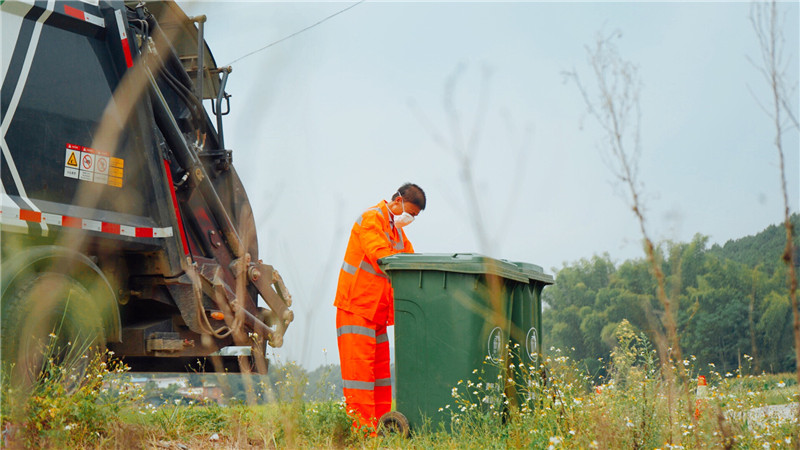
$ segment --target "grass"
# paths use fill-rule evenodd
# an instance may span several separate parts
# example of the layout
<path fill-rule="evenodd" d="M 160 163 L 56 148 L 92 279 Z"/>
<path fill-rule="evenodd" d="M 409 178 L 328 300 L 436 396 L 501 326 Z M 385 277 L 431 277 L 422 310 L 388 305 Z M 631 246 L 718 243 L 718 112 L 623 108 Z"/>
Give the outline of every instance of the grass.
<path fill-rule="evenodd" d="M 484 371 L 477 367 L 472 376 L 452 388 L 452 402 L 441 407 L 450 412 L 452 430 L 436 429 L 429 424 L 415 430 L 410 439 L 395 435 L 371 438 L 353 432 L 341 401 L 303 401 L 306 382 L 302 377 L 294 377 L 297 385 L 289 386 L 290 378 L 277 388 L 274 402 L 253 406 L 241 402 L 223 406 L 212 402 L 178 400 L 156 406 L 146 402 L 142 390 L 128 383 L 127 368 L 110 354 L 99 355 L 89 362 L 84 376 L 75 377 L 71 367 L 47 365 L 36 385 L 24 392 L 14 389 L 5 377 L 2 393 L 3 448 L 792 448 L 796 442 L 798 423 L 780 419 L 755 420 L 747 412 L 765 405 L 784 404 L 799 401 L 794 374 L 749 374 L 746 367 L 733 373 L 714 373 L 713 367 L 703 368 L 709 384 L 706 397 L 697 402 L 695 377 L 681 383 L 668 384 L 652 348 L 643 336 L 625 333 L 624 327 L 618 334 L 618 343 L 608 368 L 609 378 L 598 381 L 586 373 L 567 355 L 553 348 L 539 366 L 507 367 L 510 374 L 517 372 L 518 376 L 503 381 L 517 391 L 499 389 L 503 385 L 483 379 Z M 679 362 L 686 373 L 696 374 L 702 370 L 693 366 L 691 357 L 676 363 L 670 369 L 676 371 Z M 548 374 L 546 380 L 540 376 L 543 370 Z"/>
<path fill-rule="evenodd" d="M 140 392 L 125 384 L 121 376 L 129 369 L 118 360 L 114 359 L 112 352 L 98 352 L 78 344 L 68 343 L 67 358 L 59 357 L 65 353 L 56 346 L 55 335 L 51 334 L 49 344 L 44 345 L 42 365 L 36 376 L 31 376 L 32 383 L 18 383 L 11 379 L 12 367 L 3 367 L 0 414 L 3 426 L 3 443 L 28 447 L 47 446 L 63 447 L 85 442 L 89 443 L 101 440 L 109 424 L 116 422 L 121 412 L 140 398 Z"/>

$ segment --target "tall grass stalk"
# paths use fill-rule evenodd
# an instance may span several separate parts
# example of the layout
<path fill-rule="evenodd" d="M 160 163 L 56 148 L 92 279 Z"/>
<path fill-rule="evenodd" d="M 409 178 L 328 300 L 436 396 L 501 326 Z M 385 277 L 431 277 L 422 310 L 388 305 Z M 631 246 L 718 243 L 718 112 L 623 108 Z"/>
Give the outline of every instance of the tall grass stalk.
<path fill-rule="evenodd" d="M 641 194 L 642 186 L 639 176 L 638 163 L 641 152 L 639 96 L 642 84 L 637 66 L 621 57 L 613 40 L 622 34 L 616 31 L 608 36 L 598 35 L 595 46 L 587 49 L 589 63 L 597 84 L 594 96 L 585 88 L 576 72 L 566 73 L 567 77 L 575 81 L 587 107 L 588 114 L 596 120 L 603 132 L 602 145 L 606 162 L 614 177 L 624 186 L 626 198 L 637 220 L 643 239 L 644 249 L 651 272 L 656 282 L 656 296 L 664 311 L 661 322 L 666 332 L 666 339 L 662 334 L 660 326 L 652 326 L 658 348 L 663 372 L 666 378 L 669 418 L 670 425 L 677 424 L 673 419 L 676 387 L 687 386 L 686 374 L 681 364 L 673 364 L 673 361 L 681 361 L 682 357 L 675 318 L 676 306 L 668 294 L 665 277 L 657 250 L 648 232 L 644 205 Z M 689 392 L 683 389 L 683 403 L 688 405 Z"/>
<path fill-rule="evenodd" d="M 798 280 L 796 270 L 796 258 L 793 235 L 794 231 L 790 218 L 791 210 L 787 187 L 783 140 L 784 133 L 792 127 L 800 129 L 795 108 L 797 80 L 787 80 L 787 68 L 793 58 L 786 59 L 784 52 L 785 39 L 783 33 L 785 13 L 779 12 L 777 0 L 766 2 L 753 2 L 750 19 L 759 43 L 761 62 L 754 64 L 766 79 L 770 89 L 771 99 L 770 106 L 762 107 L 772 121 L 775 128 L 775 138 L 774 142 L 779 158 L 780 180 L 784 205 L 784 224 L 786 235 L 786 244 L 781 258 L 787 264 L 789 272 L 788 281 L 792 308 L 797 380 L 800 385 L 800 309 L 797 298 Z M 800 430 L 795 435 L 795 439 L 800 441 Z M 797 416 L 800 422 L 800 407 L 798 407 Z"/>

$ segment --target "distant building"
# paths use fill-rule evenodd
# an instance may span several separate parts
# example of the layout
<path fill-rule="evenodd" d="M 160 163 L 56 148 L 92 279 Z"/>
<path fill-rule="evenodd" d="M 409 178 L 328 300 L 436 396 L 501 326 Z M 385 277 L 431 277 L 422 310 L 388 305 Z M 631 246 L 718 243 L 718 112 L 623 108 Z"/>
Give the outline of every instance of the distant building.
<path fill-rule="evenodd" d="M 147 381 L 153 381 L 159 389 L 164 389 L 174 385 L 178 386 L 179 390 L 189 387 L 189 383 L 187 378 L 180 376 L 175 377 L 153 378 Z"/>
<path fill-rule="evenodd" d="M 221 387 L 212 382 L 204 382 L 202 387 L 187 387 L 178 389 L 178 393 L 188 398 L 199 401 L 213 401 L 217 403 L 222 403 L 224 396 Z"/>

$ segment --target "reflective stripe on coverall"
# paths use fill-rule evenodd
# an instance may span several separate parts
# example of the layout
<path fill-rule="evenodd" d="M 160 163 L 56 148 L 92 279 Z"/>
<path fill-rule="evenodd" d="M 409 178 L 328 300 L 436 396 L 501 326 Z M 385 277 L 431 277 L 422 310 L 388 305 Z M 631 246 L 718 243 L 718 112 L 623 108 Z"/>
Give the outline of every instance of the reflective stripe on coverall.
<path fill-rule="evenodd" d="M 390 411 L 392 398 L 389 341 L 385 325 L 378 325 L 359 316 L 339 309 L 336 316 L 337 335 L 340 357 L 344 394 L 349 414 L 354 418 L 354 427 L 369 426 L 377 429 L 377 418 Z"/>
<path fill-rule="evenodd" d="M 413 247 L 402 230 L 394 227 L 386 202 L 382 202 L 362 213 L 353 225 L 343 264 L 340 270 L 336 296 L 334 304 L 337 308 L 337 336 L 344 390 L 348 410 L 354 411 L 354 426 L 377 426 L 377 418 L 391 409 L 390 363 L 389 346 L 386 327 L 394 324 L 394 302 L 392 289 L 388 278 L 377 265 L 377 260 L 400 252 L 413 253 Z"/>
<path fill-rule="evenodd" d="M 378 259 L 401 252 L 413 253 L 414 249 L 402 230 L 395 227 L 391 221 L 386 202 L 382 201 L 359 216 L 352 228 L 348 245 L 340 272 L 334 306 L 358 315 L 378 324 L 394 325 L 393 295 L 388 277 L 382 272 L 377 263 Z"/>

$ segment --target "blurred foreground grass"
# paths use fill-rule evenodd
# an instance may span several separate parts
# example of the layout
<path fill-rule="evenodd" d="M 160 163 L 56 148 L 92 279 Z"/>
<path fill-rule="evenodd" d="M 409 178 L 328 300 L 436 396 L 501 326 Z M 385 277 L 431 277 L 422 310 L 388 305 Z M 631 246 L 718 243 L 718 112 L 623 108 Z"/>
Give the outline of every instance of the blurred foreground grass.
<path fill-rule="evenodd" d="M 700 368 L 693 366 L 692 357 L 663 368 L 644 337 L 621 332 L 605 378 L 600 379 L 581 370 L 568 355 L 554 348 L 538 367 L 508 367 L 528 373 L 525 385 L 513 385 L 513 376 L 506 385 L 515 387 L 517 394 L 496 396 L 481 377 L 483 370 L 476 368 L 473 379 L 463 380 L 452 388 L 452 402 L 441 407 L 451 414 L 451 430 L 424 425 L 407 439 L 394 435 L 370 438 L 352 431 L 340 398 L 314 402 L 303 400 L 303 392 L 309 388 L 306 380 L 286 377 L 268 404 L 253 405 L 235 401 L 223 406 L 211 401 L 179 399 L 153 404 L 113 355 L 100 355 L 81 367 L 85 374 L 75 377 L 75 367 L 48 365 L 33 387 L 21 388 L 3 376 L 2 393 L 3 448 L 282 448 L 664 448 L 796 448 L 800 425 L 797 421 L 798 388 L 794 374 L 749 374 L 745 366 L 732 373 L 716 373 L 714 367 Z M 702 372 L 709 382 L 705 397 L 698 401 L 696 378 Z M 676 364 L 681 364 L 687 377 L 672 384 L 665 382 L 668 370 L 677 375 Z M 784 416 L 768 413 L 767 405 L 783 405 Z M 547 372 L 546 382 L 539 374 Z"/>

